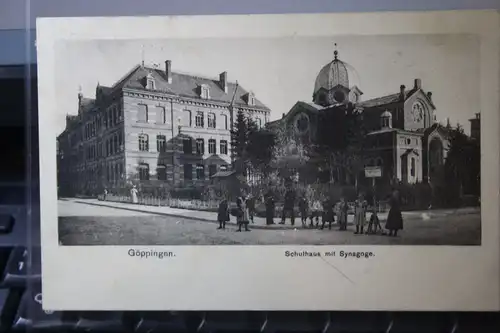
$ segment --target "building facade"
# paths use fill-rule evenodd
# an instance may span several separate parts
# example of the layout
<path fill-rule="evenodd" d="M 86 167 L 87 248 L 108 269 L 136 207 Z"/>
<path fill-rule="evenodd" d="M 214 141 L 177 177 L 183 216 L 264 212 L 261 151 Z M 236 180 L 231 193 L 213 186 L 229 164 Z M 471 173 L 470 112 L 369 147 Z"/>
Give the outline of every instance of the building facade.
<path fill-rule="evenodd" d="M 227 72 L 222 72 L 217 79 L 172 72 L 172 62 L 167 59 L 163 69 L 141 65 L 136 66 L 110 87 L 97 85 L 94 99 L 89 99 L 78 93 L 78 115 L 66 115 L 66 128 L 58 137 L 58 170 L 59 190 L 61 195 L 70 196 L 78 194 L 91 195 L 102 192 L 103 188 L 120 187 L 127 182 L 138 181 L 144 184 L 158 185 L 169 184 L 175 187 L 187 187 L 204 184 L 212 174 L 230 168 L 230 133 L 233 116 L 241 109 L 261 127 L 269 121 L 270 110 L 250 92 L 234 82 L 229 82 Z"/>
<path fill-rule="evenodd" d="M 449 143 L 446 128 L 436 121 L 436 111 L 431 92 L 425 92 L 421 79 L 415 79 L 409 90 L 405 85 L 401 85 L 395 93 L 363 101 L 361 88 L 351 82 L 352 67 L 338 58 L 338 52 L 335 50 L 335 57 L 319 71 L 315 84 L 311 102 L 298 101 L 287 114 L 283 115 L 282 119 L 269 123 L 269 127 L 286 132 L 288 136 L 295 138 L 289 140 L 291 146 L 290 155 L 298 156 L 297 141 L 313 143 L 317 137 L 322 121 L 322 115 L 333 112 L 344 113 L 350 108 L 361 114 L 363 126 L 367 134 L 364 138 L 363 162 L 365 166 L 380 167 L 383 176 L 376 181 L 389 182 L 396 180 L 405 183 L 416 183 L 431 180 L 434 173 L 444 164 Z M 364 170 L 359 170 L 360 174 L 350 178 L 364 179 Z M 299 167 L 302 163 L 296 162 Z M 294 165 L 289 161 L 288 165 Z"/>

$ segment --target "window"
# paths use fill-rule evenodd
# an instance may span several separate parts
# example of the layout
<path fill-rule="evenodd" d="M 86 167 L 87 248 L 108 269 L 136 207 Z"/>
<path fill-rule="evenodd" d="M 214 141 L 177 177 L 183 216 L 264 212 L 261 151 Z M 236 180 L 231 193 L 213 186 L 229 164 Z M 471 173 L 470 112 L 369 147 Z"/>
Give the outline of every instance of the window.
<path fill-rule="evenodd" d="M 197 139 L 196 142 L 196 153 L 202 155 L 204 154 L 204 139 Z"/>
<path fill-rule="evenodd" d="M 262 120 L 261 118 L 257 118 L 256 121 L 256 123 L 259 129 L 262 128 Z"/>
<path fill-rule="evenodd" d="M 157 89 L 156 88 L 155 85 L 155 81 L 151 73 L 147 75 L 146 80 L 146 89 L 153 90 Z"/>
<path fill-rule="evenodd" d="M 148 106 L 143 104 L 139 104 L 138 107 L 138 112 L 137 121 L 140 122 L 148 122 Z"/>
<path fill-rule="evenodd" d="M 119 179 L 122 179 L 123 177 L 123 166 L 120 162 L 118 165 L 118 171 Z"/>
<path fill-rule="evenodd" d="M 139 179 L 142 180 L 149 180 L 149 165 L 145 163 L 141 163 L 140 165 L 139 163 Z"/>
<path fill-rule="evenodd" d="M 182 125 L 185 126 L 190 127 L 192 126 L 191 121 L 191 111 L 189 110 L 184 110 L 183 113 Z"/>
<path fill-rule="evenodd" d="M 114 107 L 113 108 L 113 124 L 117 124 L 119 119 L 118 112 L 118 110 L 116 106 Z"/>
<path fill-rule="evenodd" d="M 106 156 L 109 156 L 110 154 L 110 143 L 108 139 L 106 139 Z"/>
<path fill-rule="evenodd" d="M 163 180 L 163 181 L 167 180 L 166 166 L 164 165 L 158 165 L 157 168 L 157 179 L 159 180 Z"/>
<path fill-rule="evenodd" d="M 217 171 L 217 166 L 215 165 L 209 165 L 209 176 L 212 177 Z"/>
<path fill-rule="evenodd" d="M 216 118 L 214 113 L 209 113 L 207 119 L 208 117 L 208 128 L 216 128 Z"/>
<path fill-rule="evenodd" d="M 197 164 L 196 167 L 196 175 L 197 179 L 201 180 L 205 179 L 205 169 L 203 164 Z"/>
<path fill-rule="evenodd" d="M 249 93 L 248 96 L 248 105 L 252 106 L 255 105 L 255 98 L 253 94 L 254 93 Z"/>
<path fill-rule="evenodd" d="M 204 127 L 204 119 L 203 112 L 197 112 L 195 118 L 195 126 L 198 127 Z"/>
<path fill-rule="evenodd" d="M 220 143 L 220 154 L 225 155 L 227 155 L 228 151 L 227 146 L 227 141 L 225 140 L 221 140 Z"/>
<path fill-rule="evenodd" d="M 223 129 L 227 130 L 228 128 L 228 116 L 226 115 L 221 115 L 222 119 L 222 123 Z"/>
<path fill-rule="evenodd" d="M 192 180 L 192 165 L 190 164 L 184 164 L 184 179 L 187 180 Z"/>
<path fill-rule="evenodd" d="M 121 106 L 120 104 L 117 105 L 118 121 L 121 121 L 123 116 Z"/>
<path fill-rule="evenodd" d="M 158 107 L 160 106 L 156 107 L 156 123 L 158 124 L 162 124 L 166 123 L 165 112 L 165 108 L 163 107 Z"/>
<path fill-rule="evenodd" d="M 166 136 L 164 135 L 157 135 L 157 151 L 160 152 L 165 152 L 166 150 Z"/>
<path fill-rule="evenodd" d="M 117 164 L 119 163 L 115 164 L 114 169 L 114 175 L 116 180 L 119 180 L 120 179 L 119 164 Z"/>
<path fill-rule="evenodd" d="M 216 154 L 216 140 L 214 139 L 209 139 L 208 144 L 208 146 L 209 154 Z"/>
<path fill-rule="evenodd" d="M 206 85 L 201 85 L 200 90 L 201 88 L 201 92 L 200 97 L 204 99 L 209 99 L 210 97 L 209 91 L 209 87 Z"/>
<path fill-rule="evenodd" d="M 142 151 L 149 151 L 149 139 L 147 134 L 140 134 L 139 137 L 139 150 Z"/>
<path fill-rule="evenodd" d="M 415 158 L 411 158 L 411 168 L 410 173 L 412 177 L 415 177 L 415 173 L 416 163 Z"/>
<path fill-rule="evenodd" d="M 117 153 L 119 150 L 118 135 L 115 135 L 113 139 L 114 151 L 114 153 Z"/>
<path fill-rule="evenodd" d="M 183 141 L 183 150 L 184 154 L 192 154 L 192 139 L 190 138 L 185 138 Z"/>

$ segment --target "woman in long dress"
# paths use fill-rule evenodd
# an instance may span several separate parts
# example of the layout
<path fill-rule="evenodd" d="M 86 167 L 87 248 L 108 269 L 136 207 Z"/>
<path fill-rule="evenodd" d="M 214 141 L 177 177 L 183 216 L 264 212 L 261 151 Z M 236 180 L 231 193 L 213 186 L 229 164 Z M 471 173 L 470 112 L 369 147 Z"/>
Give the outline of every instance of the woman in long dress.
<path fill-rule="evenodd" d="M 390 208 L 387 220 L 385 227 L 389 232 L 389 236 L 396 236 L 399 230 L 403 229 L 403 225 L 402 212 L 401 214 L 399 195 L 398 191 L 394 191 L 391 197 L 390 204 L 391 208 Z"/>
<path fill-rule="evenodd" d="M 131 190 L 131 195 L 132 203 L 137 204 L 138 202 L 138 191 L 135 185 L 134 185 Z"/>

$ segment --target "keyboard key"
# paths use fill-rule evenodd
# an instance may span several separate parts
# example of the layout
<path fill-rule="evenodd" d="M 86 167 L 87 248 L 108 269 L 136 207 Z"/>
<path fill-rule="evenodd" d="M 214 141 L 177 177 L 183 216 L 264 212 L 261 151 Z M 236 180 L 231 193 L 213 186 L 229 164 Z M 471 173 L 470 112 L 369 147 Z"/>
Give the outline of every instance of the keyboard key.
<path fill-rule="evenodd" d="M 20 304 L 22 292 L 18 290 L 0 289 L 0 332 L 5 332 L 9 331 L 12 326 L 15 316 Z"/>
<path fill-rule="evenodd" d="M 431 333 L 452 332 L 454 325 L 453 318 L 448 313 L 414 312 L 400 312 L 392 314 L 391 322 L 388 331 L 391 332 L 414 333 L 426 332 Z"/>
<path fill-rule="evenodd" d="M 261 328 L 261 332 L 270 332 L 274 333 L 285 332 L 309 332 L 313 333 L 318 332 L 323 332 L 323 331 L 329 322 L 329 316 L 327 312 L 309 312 L 301 311 L 291 312 L 277 311 L 275 312 L 268 312 L 267 317 Z"/>
<path fill-rule="evenodd" d="M 43 331 L 66 331 L 75 326 L 76 322 L 71 320 L 62 314 L 64 312 L 52 311 L 44 311 L 42 308 L 42 301 L 43 299 L 40 286 L 35 284 L 33 289 L 26 290 L 22 297 L 20 305 L 14 320 L 12 328 L 17 331 L 26 331 L 26 330 L 38 332 Z"/>
<path fill-rule="evenodd" d="M 76 331 L 85 332 L 89 331 L 104 332 L 124 332 L 128 331 L 125 321 L 124 312 L 108 311 L 89 311 L 87 312 L 79 312 L 78 316 L 78 320 L 75 326 Z"/>
<path fill-rule="evenodd" d="M 205 332 L 209 333 L 216 332 L 240 332 L 245 333 L 256 332 L 260 332 L 266 318 L 265 313 L 257 312 L 243 312 L 239 311 L 229 312 L 214 311 L 212 312 L 206 312 L 203 317 L 202 321 L 198 328 L 198 333 Z"/>
<path fill-rule="evenodd" d="M 324 331 L 325 333 L 350 332 L 378 332 L 383 333 L 389 328 L 391 321 L 389 315 L 384 312 L 343 312 L 331 312 L 328 326 Z"/>
<path fill-rule="evenodd" d="M 36 282 L 41 279 L 41 257 L 40 248 L 34 248 L 32 255 L 30 257 L 28 250 L 24 247 L 16 247 L 11 253 L 7 264 L 4 270 L 3 277 L 1 285 L 7 287 L 24 287 L 27 285 L 27 281 Z M 31 259 L 31 267 L 29 270 L 30 261 Z"/>
<path fill-rule="evenodd" d="M 138 320 L 134 326 L 135 326 L 134 332 L 139 333 L 173 332 L 182 332 L 193 331 L 189 330 L 184 316 L 178 313 L 165 311 L 151 311 L 149 312 L 141 312 L 137 313 Z"/>
<path fill-rule="evenodd" d="M 11 233 L 14 225 L 15 219 L 12 215 L 8 214 L 1 214 L 0 217 L 0 234 L 7 234 Z"/>

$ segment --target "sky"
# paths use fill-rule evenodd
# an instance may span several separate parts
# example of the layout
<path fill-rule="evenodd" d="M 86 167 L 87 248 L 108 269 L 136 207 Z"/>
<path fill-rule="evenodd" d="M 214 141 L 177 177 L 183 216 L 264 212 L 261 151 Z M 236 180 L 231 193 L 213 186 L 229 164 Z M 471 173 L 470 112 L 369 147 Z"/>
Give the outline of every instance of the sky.
<path fill-rule="evenodd" d="M 309 37 L 221 39 L 104 40 L 59 42 L 56 46 L 56 80 L 58 95 L 58 135 L 64 128 L 66 114 L 77 114 L 77 95 L 80 88 L 85 97 L 95 98 L 95 88 L 98 82 L 102 85 L 111 86 L 143 59 L 146 65 L 159 64 L 163 69 L 165 60 L 172 60 L 172 71 L 194 74 L 200 76 L 218 78 L 219 72 L 228 71 L 228 81 L 238 81 L 243 88 L 254 92 L 256 97 L 271 109 L 271 120 L 278 119 L 299 100 L 311 102 L 316 76 L 323 66 L 332 60 L 336 42 L 339 59 L 349 64 L 351 85 L 355 84 L 363 91 L 362 100 L 399 92 L 400 84 L 411 89 L 415 78 L 421 78 L 423 90 L 432 92 L 438 121 L 445 123 L 449 117 L 451 124 L 461 123 L 468 133 L 470 125 L 468 121 L 479 109 L 480 74 L 479 39 L 472 35 L 410 35 L 364 36 Z"/>

